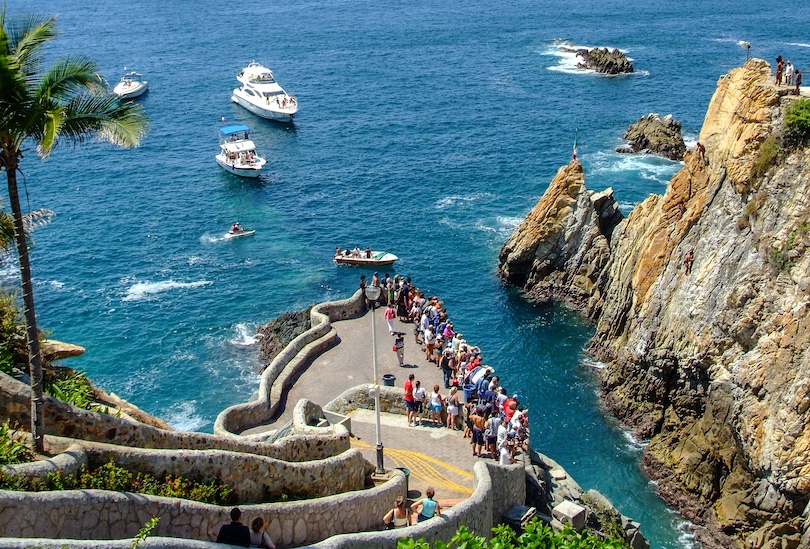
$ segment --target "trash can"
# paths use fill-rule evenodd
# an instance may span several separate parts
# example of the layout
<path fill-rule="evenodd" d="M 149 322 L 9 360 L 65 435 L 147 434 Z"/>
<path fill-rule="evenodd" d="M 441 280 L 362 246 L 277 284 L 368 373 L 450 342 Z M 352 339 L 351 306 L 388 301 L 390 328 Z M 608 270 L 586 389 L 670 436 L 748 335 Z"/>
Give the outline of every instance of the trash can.
<path fill-rule="evenodd" d="M 476 391 L 476 385 L 472 384 L 464 384 L 463 387 L 463 391 L 465 402 L 470 402 L 475 395 Z"/>
<path fill-rule="evenodd" d="M 382 378 L 384 386 L 388 386 L 391 387 L 395 386 L 396 376 L 393 374 L 388 373 L 390 374 L 386 374 L 382 375 Z"/>
<path fill-rule="evenodd" d="M 403 473 L 405 477 L 406 499 L 409 491 L 409 480 L 410 470 L 406 468 L 402 467 L 398 468 L 395 469 L 397 469 L 403 472 Z"/>

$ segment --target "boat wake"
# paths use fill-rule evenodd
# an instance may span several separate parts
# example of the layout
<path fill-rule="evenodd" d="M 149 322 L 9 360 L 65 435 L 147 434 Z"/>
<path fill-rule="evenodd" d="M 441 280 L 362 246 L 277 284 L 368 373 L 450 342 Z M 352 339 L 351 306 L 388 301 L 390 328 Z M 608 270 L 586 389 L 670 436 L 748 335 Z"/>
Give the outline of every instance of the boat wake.
<path fill-rule="evenodd" d="M 810 44 L 806 43 L 792 42 L 787 44 L 790 46 L 806 48 L 810 48 Z"/>
<path fill-rule="evenodd" d="M 122 299 L 122 301 L 138 301 L 148 299 L 157 294 L 175 289 L 190 288 L 195 288 L 209 285 L 213 283 L 205 280 L 193 282 L 177 282 L 173 280 L 167 280 L 158 282 L 139 282 L 131 285 Z"/>
<path fill-rule="evenodd" d="M 233 338 L 228 339 L 229 344 L 239 347 L 249 347 L 255 345 L 257 341 L 255 334 L 255 330 L 251 328 L 245 323 L 237 323 L 233 328 L 235 334 Z"/>

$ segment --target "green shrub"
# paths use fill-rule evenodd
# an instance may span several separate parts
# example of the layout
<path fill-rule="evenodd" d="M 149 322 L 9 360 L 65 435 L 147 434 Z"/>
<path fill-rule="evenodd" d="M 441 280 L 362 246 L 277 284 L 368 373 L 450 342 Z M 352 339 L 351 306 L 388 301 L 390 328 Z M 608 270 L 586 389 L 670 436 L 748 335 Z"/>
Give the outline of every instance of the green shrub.
<path fill-rule="evenodd" d="M 111 461 L 92 471 L 82 468 L 78 475 L 67 475 L 62 471 L 48 473 L 44 479 L 28 478 L 17 475 L 0 475 L 0 489 L 23 491 L 36 491 L 92 489 L 139 493 L 193 500 L 218 505 L 223 505 L 236 503 L 233 489 L 218 479 L 207 482 L 181 477 L 169 477 L 159 480 L 150 474 L 140 473 L 134 474 Z"/>
<path fill-rule="evenodd" d="M 34 458 L 34 454 L 21 438 L 13 433 L 8 421 L 0 425 L 0 465 L 4 465 L 27 462 Z"/>
<path fill-rule="evenodd" d="M 810 141 L 810 99 L 799 99 L 792 102 L 785 110 L 784 122 L 785 124 L 784 143 L 786 147 L 790 148 L 805 147 Z"/>
<path fill-rule="evenodd" d="M 750 177 L 752 183 L 764 175 L 775 163 L 778 157 L 779 151 L 775 136 L 770 136 L 761 143 L 758 149 L 751 168 Z"/>
<path fill-rule="evenodd" d="M 15 357 L 26 357 L 24 327 L 20 320 L 14 296 L 0 291 L 0 372 L 12 375 L 15 366 L 22 366 Z"/>
<path fill-rule="evenodd" d="M 73 372 L 65 373 L 65 370 L 57 369 L 55 374 L 46 376 L 44 384 L 44 391 L 48 394 L 58 399 L 84 409 L 90 409 L 93 403 L 93 392 L 91 384 L 84 375 L 78 372 Z"/>
<path fill-rule="evenodd" d="M 623 549 L 628 546 L 624 541 L 616 539 L 605 539 L 595 534 L 585 531 L 579 534 L 567 525 L 561 532 L 554 532 L 549 526 L 535 518 L 527 524 L 524 533 L 517 535 L 509 526 L 500 525 L 493 528 L 493 537 L 488 541 L 482 536 L 476 536 L 464 526 L 460 527 L 448 544 L 438 541 L 433 545 L 433 549 L 508 549 L 531 548 L 556 549 Z M 405 538 L 398 542 L 397 549 L 430 549 L 431 545 L 422 539 L 415 541 L 411 538 Z"/>

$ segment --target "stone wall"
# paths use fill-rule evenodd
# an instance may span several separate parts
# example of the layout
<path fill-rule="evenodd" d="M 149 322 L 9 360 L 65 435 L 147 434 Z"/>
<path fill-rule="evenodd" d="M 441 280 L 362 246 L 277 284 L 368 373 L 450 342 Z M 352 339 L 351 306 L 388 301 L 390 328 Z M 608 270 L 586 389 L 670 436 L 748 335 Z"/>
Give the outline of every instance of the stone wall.
<path fill-rule="evenodd" d="M 62 437 L 141 448 L 207 450 L 213 449 L 254 454 L 292 462 L 324 459 L 346 451 L 350 446 L 349 435 L 342 429 L 337 430 L 333 427 L 315 429 L 308 426 L 305 421 L 298 423 L 291 436 L 270 444 L 264 441 L 269 435 L 246 437 L 221 436 L 202 433 L 169 431 L 127 419 L 81 409 L 46 395 L 45 416 L 45 429 L 48 443 L 56 444 L 55 451 L 64 451 L 69 442 L 61 447 L 53 437 Z M 29 386 L 0 372 L 0 417 L 9 418 L 11 426 L 18 425 L 26 429 L 30 422 L 29 415 L 31 390 Z"/>
<path fill-rule="evenodd" d="M 95 490 L 32 493 L 0 491 L 0 538 L 31 538 L 47 534 L 60 540 L 57 545 L 61 547 L 95 547 L 95 542 L 69 540 L 95 540 L 131 538 L 154 516 L 162 517 L 154 535 L 195 540 L 214 540 L 221 525 L 229 522 L 229 508 L 170 498 Z M 405 493 L 405 479 L 401 472 L 393 470 L 391 480 L 375 488 L 304 501 L 239 506 L 243 513 L 242 520 L 246 525 L 259 516 L 263 517 L 267 531 L 278 547 L 291 547 L 314 543 L 337 534 L 372 530 L 381 526 L 381 519 L 396 497 Z M 183 547 L 186 540 L 170 540 L 163 547 Z M 0 539 L 0 547 L 14 546 L 15 540 Z M 24 547 L 36 547 L 32 540 L 24 540 Z"/>
<path fill-rule="evenodd" d="M 311 328 L 297 337 L 282 351 L 275 358 L 262 374 L 257 400 L 232 406 L 224 410 L 218 415 L 214 427 L 214 432 L 219 435 L 228 435 L 237 434 L 252 427 L 271 422 L 283 394 L 302 370 L 314 359 L 337 342 L 337 333 L 332 327 L 331 322 L 351 318 L 361 314 L 366 306 L 362 293 L 359 289 L 352 297 L 344 300 L 319 304 L 311 309 Z"/>
<path fill-rule="evenodd" d="M 437 540 L 448 541 L 462 524 L 480 536 L 489 536 L 493 526 L 499 523 L 504 512 L 515 503 L 523 503 L 525 499 L 525 473 L 522 463 L 506 467 L 483 461 L 474 465 L 474 491 L 470 498 L 443 512 L 442 516 L 407 528 L 390 531 L 380 530 L 382 517 L 392 505 L 397 495 L 404 495 L 405 477 L 398 471 L 392 471 L 393 478 L 382 486 L 371 490 L 337 495 L 308 501 L 242 506 L 244 524 L 248 524 L 257 516 L 264 517 L 268 533 L 278 547 L 304 546 L 320 549 L 393 549 L 402 537 L 423 538 L 432 543 Z M 214 540 L 220 525 L 228 521 L 226 508 L 164 498 L 88 490 L 80 492 L 52 492 L 39 503 L 32 501 L 29 494 L 0 491 L 0 535 L 25 539 L 0 539 L 0 548 L 18 549 L 54 546 L 54 541 L 26 538 L 37 534 L 59 532 L 62 536 L 57 545 L 74 549 L 124 549 L 130 546 L 128 540 L 101 542 L 72 538 L 101 539 L 132 537 L 152 515 L 162 517 L 155 534 L 166 538 L 149 538 L 141 547 L 149 549 L 222 547 L 193 540 Z"/>
<path fill-rule="evenodd" d="M 370 396 L 369 391 L 372 386 L 370 383 L 350 388 L 325 405 L 322 409 L 348 416 L 353 411 L 359 409 L 375 410 L 374 398 Z M 404 400 L 404 389 L 395 387 L 380 386 L 380 411 L 386 413 L 406 415 L 406 410 Z"/>

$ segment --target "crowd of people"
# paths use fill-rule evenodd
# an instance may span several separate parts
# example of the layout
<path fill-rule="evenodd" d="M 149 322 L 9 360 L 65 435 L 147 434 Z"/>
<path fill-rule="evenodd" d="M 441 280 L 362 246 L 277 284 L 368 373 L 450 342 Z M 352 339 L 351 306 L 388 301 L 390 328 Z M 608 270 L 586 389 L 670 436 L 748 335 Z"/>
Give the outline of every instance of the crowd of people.
<path fill-rule="evenodd" d="M 380 303 L 386 306 L 385 317 L 390 334 L 395 338 L 392 349 L 396 354 L 400 366 L 404 366 L 404 347 L 405 333 L 394 329 L 394 318 L 413 325 L 414 342 L 421 347 L 426 361 L 442 371 L 445 393 L 438 383 L 431 388 L 425 387 L 410 373 L 404 385 L 408 425 L 413 427 L 424 424 L 464 431 L 464 438 L 470 438 L 473 455 L 497 459 L 504 464 L 513 463 L 515 453 L 527 440 L 528 416 L 521 410 L 516 394 L 509 395 L 492 368 L 484 364 L 481 349 L 468 344 L 449 318 L 443 302 L 436 296 L 428 296 L 414 285 L 410 278 L 374 273 L 370 284 L 381 287 Z M 366 280 L 363 275 L 360 282 L 361 289 L 366 290 Z"/>

